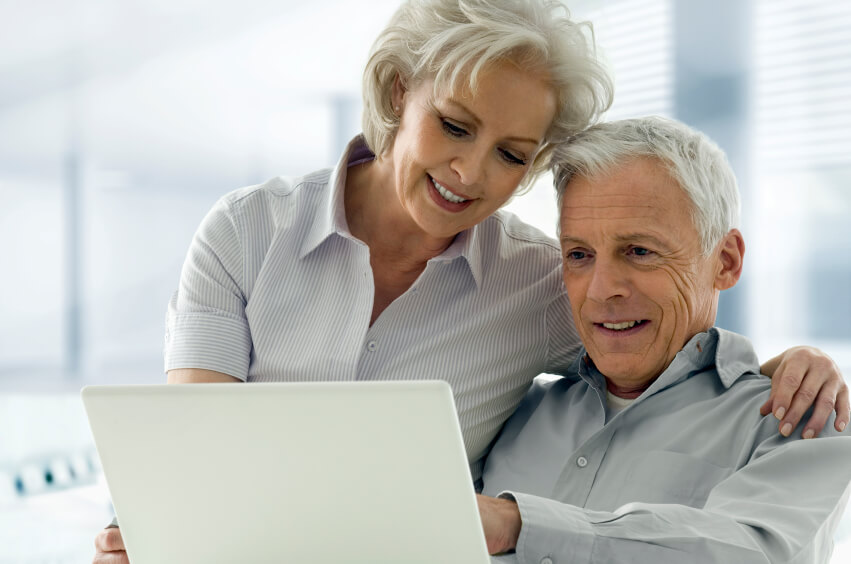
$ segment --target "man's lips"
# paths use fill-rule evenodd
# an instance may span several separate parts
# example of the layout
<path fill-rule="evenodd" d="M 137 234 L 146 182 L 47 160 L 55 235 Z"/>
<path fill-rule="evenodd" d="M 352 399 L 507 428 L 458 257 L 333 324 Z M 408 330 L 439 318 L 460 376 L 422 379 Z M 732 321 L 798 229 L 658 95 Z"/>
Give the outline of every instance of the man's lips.
<path fill-rule="evenodd" d="M 612 336 L 628 336 L 633 335 L 645 329 L 649 324 L 649 320 L 643 319 L 635 320 L 617 320 L 598 322 L 593 322 L 594 327 L 604 334 Z"/>

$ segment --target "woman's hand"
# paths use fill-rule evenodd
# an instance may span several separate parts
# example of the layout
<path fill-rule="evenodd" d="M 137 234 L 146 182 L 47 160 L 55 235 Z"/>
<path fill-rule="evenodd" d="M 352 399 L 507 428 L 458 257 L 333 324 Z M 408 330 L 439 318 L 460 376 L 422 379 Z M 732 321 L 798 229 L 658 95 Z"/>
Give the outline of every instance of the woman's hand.
<path fill-rule="evenodd" d="M 760 369 L 772 378 L 771 396 L 760 409 L 762 416 L 771 413 L 780 421 L 779 428 L 782 435 L 789 436 L 807 410 L 812 406 L 813 411 L 802 432 L 802 438 L 812 438 L 818 435 L 824 427 L 831 413 L 836 411 L 835 427 L 837 431 L 843 431 L 851 418 L 851 405 L 849 405 L 849 390 L 835 362 L 827 355 L 815 347 L 802 346 L 791 348 L 780 355 L 766 362 Z"/>
<path fill-rule="evenodd" d="M 96 554 L 93 559 L 93 564 L 129 564 L 129 560 L 126 553 L 120 529 L 115 527 L 110 527 L 99 532 L 95 539 Z"/>

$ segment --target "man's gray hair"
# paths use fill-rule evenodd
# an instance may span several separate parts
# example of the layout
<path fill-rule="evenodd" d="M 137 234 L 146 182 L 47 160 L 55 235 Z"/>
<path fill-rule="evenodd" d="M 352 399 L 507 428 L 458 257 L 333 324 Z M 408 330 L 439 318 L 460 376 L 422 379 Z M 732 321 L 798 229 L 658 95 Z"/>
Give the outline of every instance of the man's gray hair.
<path fill-rule="evenodd" d="M 736 179 L 725 153 L 705 135 L 679 122 L 656 116 L 649 116 L 597 124 L 576 135 L 556 148 L 553 157 L 554 180 L 560 210 L 564 193 L 571 179 L 577 176 L 589 179 L 610 172 L 625 161 L 636 158 L 654 158 L 662 162 L 692 202 L 692 216 L 701 241 L 703 251 L 707 256 L 730 230 L 740 226 L 740 202 Z"/>
<path fill-rule="evenodd" d="M 397 74 L 408 88 L 421 81 L 433 79 L 435 91 L 446 90 L 453 92 L 465 82 L 474 92 L 480 72 L 496 62 L 508 60 L 525 70 L 541 71 L 557 93 L 557 111 L 544 143 L 524 180 L 526 185 L 548 167 L 554 140 L 563 140 L 592 124 L 612 103 L 613 85 L 607 69 L 597 60 L 591 24 L 573 22 L 565 5 L 557 0 L 409 0 L 400 7 L 374 43 L 364 72 L 363 85 L 364 109 L 362 123 L 365 141 L 377 156 L 391 148 L 399 123 L 391 101 L 392 86 Z"/>

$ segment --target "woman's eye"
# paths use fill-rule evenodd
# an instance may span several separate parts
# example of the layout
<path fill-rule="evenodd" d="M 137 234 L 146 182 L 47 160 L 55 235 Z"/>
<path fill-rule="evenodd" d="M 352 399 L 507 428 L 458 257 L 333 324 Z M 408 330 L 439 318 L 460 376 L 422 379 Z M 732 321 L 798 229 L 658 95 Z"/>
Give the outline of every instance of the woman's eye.
<path fill-rule="evenodd" d="M 462 137 L 468 135 L 468 131 L 462 127 L 458 126 L 447 120 L 442 120 L 442 123 L 444 131 L 451 136 L 456 137 Z"/>
<path fill-rule="evenodd" d="M 512 152 L 504 149 L 499 149 L 500 153 L 505 161 L 511 164 L 520 165 L 526 165 L 526 161 L 523 157 L 519 156 Z"/>

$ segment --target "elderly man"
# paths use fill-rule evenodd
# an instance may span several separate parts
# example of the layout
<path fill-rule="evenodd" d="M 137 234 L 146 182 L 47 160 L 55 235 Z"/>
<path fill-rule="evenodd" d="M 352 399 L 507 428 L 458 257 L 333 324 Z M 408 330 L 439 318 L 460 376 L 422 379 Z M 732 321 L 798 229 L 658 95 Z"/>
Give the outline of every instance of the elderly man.
<path fill-rule="evenodd" d="M 734 286 L 742 273 L 744 242 L 738 226 L 738 195 L 734 177 L 723 153 L 708 138 L 677 123 L 655 117 L 597 125 L 565 145 L 557 156 L 559 167 L 560 232 L 565 282 L 585 351 L 574 364 L 572 376 L 535 385 L 504 428 L 486 463 L 480 507 L 491 553 L 517 550 L 504 558 L 526 563 L 611 562 L 671 563 L 828 562 L 832 547 L 832 534 L 846 501 L 851 473 L 851 437 L 842 437 L 828 425 L 820 439 L 803 440 L 800 430 L 778 434 L 775 419 L 758 415 L 770 391 L 770 380 L 759 376 L 759 363 L 747 338 L 713 327 L 720 291 Z"/>

